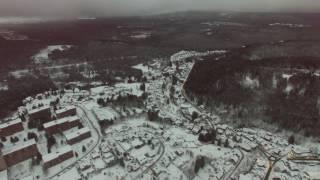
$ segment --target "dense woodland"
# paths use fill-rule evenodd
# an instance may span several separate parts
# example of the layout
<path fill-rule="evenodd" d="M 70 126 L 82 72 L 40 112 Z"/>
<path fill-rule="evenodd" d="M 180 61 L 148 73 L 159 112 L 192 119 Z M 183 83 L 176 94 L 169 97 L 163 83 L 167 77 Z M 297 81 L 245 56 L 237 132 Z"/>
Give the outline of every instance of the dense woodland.
<path fill-rule="evenodd" d="M 184 87 L 191 98 L 200 105 L 203 104 L 210 108 L 217 110 L 217 112 L 224 112 L 226 111 L 234 117 L 246 123 L 257 118 L 280 125 L 282 127 L 298 131 L 303 130 L 306 135 L 319 135 L 320 121 L 320 78 L 319 74 L 315 73 L 315 70 L 320 69 L 320 59 L 311 57 L 289 58 L 280 58 L 266 59 L 253 61 L 234 57 L 235 56 L 228 56 L 216 62 L 210 58 L 196 63 L 187 82 Z"/>
<path fill-rule="evenodd" d="M 57 88 L 55 86 L 49 77 L 40 75 L 38 76 L 27 76 L 20 78 L 8 77 L 8 85 L 9 91 L 0 91 L 0 117 L 4 117 L 9 114 L 8 113 L 16 111 L 18 107 L 22 105 L 22 100 L 27 97 L 30 96 L 34 96 L 38 94 L 48 90 L 53 90 Z"/>

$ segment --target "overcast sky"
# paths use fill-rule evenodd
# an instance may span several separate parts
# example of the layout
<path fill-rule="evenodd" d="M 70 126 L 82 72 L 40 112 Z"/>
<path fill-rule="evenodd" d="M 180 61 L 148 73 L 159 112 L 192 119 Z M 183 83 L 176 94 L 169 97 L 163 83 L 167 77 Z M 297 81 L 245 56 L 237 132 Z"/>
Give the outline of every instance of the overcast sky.
<path fill-rule="evenodd" d="M 112 15 L 116 16 L 121 15 L 136 15 L 153 14 L 177 11 L 192 10 L 205 10 L 228 11 L 278 11 L 282 12 L 286 11 L 295 12 L 320 12 L 320 0 L 0 0 L 0 16 L 21 16 L 62 15 L 66 16 L 95 14 L 100 15 Z"/>

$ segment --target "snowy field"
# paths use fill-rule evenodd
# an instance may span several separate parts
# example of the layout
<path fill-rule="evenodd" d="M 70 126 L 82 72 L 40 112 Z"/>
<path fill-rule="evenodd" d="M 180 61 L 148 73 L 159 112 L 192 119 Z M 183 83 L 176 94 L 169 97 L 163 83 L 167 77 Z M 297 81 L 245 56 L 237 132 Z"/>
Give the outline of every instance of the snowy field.
<path fill-rule="evenodd" d="M 33 57 L 34 62 L 37 64 L 39 64 L 47 62 L 49 59 L 49 54 L 56 50 L 57 50 L 61 51 L 66 50 L 72 47 L 71 45 L 51 45 L 53 46 L 49 46 L 41 50 L 35 55 Z"/>

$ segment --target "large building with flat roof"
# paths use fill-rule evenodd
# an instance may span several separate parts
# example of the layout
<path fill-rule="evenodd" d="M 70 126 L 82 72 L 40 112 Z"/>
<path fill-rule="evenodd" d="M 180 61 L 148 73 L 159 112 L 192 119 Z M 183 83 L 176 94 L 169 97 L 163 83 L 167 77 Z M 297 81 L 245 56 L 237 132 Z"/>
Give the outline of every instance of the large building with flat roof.
<path fill-rule="evenodd" d="M 75 116 L 76 114 L 76 107 L 74 106 L 68 106 L 61 109 L 57 110 L 56 111 L 56 117 L 59 118 L 63 118 L 69 116 Z"/>
<path fill-rule="evenodd" d="M 21 143 L 17 144 L 11 147 L 6 148 L 2 150 L 3 154 L 3 157 L 8 167 L 12 166 L 28 159 L 33 157 L 37 156 L 39 152 L 35 141 L 34 139 Z"/>
<path fill-rule="evenodd" d="M 0 124 L 0 137 L 10 136 L 16 133 L 20 132 L 24 130 L 23 126 L 22 121 L 19 117 L 18 119 L 12 120 L 9 121 L 4 123 Z"/>
<path fill-rule="evenodd" d="M 78 116 L 69 116 L 67 117 L 66 117 L 46 123 L 43 125 L 44 129 L 47 133 L 51 135 L 59 133 L 63 133 L 62 132 L 67 130 L 78 126 L 81 124 L 80 120 Z"/>
<path fill-rule="evenodd" d="M 32 126 L 32 127 L 36 127 L 39 123 L 41 125 L 45 123 L 50 121 L 51 119 L 51 110 L 49 106 L 45 106 L 40 108 L 30 110 L 28 111 L 29 117 L 29 121 L 31 122 Z"/>
<path fill-rule="evenodd" d="M 66 133 L 64 134 L 66 138 L 68 144 L 71 145 L 75 144 L 81 141 L 90 137 L 91 137 L 91 133 L 89 128 L 88 127 L 84 127 L 86 128 L 83 128 L 71 133 Z"/>
<path fill-rule="evenodd" d="M 67 160 L 73 157 L 74 155 L 73 151 L 70 145 L 67 145 L 59 149 L 55 152 L 47 154 L 42 156 L 43 164 L 44 168 L 49 168 L 59 164 L 66 160 Z"/>

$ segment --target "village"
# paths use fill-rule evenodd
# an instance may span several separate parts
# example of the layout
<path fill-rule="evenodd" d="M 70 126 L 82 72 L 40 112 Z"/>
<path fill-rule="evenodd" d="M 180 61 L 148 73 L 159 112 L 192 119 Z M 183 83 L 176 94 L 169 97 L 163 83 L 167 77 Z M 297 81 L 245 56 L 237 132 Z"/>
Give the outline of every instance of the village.
<path fill-rule="evenodd" d="M 145 78 L 145 82 L 121 82 L 111 85 L 100 82 L 92 82 L 96 86 L 88 90 L 82 90 L 76 87 L 70 90 L 64 89 L 44 92 L 34 97 L 27 97 L 17 112 L 0 124 L 1 145 L 0 150 L 0 180 L 32 180 L 53 179 L 57 180 L 72 179 L 76 180 L 85 179 L 93 180 L 108 179 L 204 179 L 238 179 L 242 180 L 251 179 L 315 179 L 320 177 L 320 146 L 312 143 L 308 146 L 296 145 L 287 137 L 256 128 L 235 128 L 224 123 L 222 118 L 205 109 L 204 105 L 198 106 L 185 95 L 183 86 L 195 62 L 200 61 L 202 56 L 211 55 L 222 55 L 227 51 L 221 50 L 200 53 L 193 51 L 182 51 L 175 54 L 167 61 L 156 59 L 150 62 L 131 67 L 141 70 Z"/>

